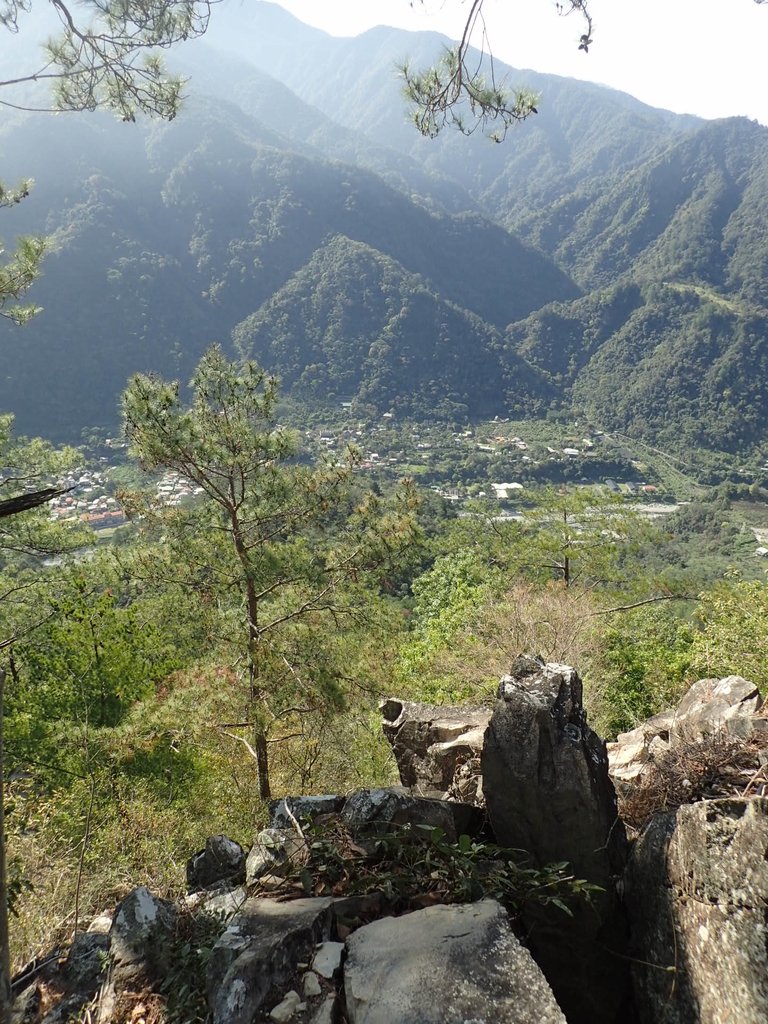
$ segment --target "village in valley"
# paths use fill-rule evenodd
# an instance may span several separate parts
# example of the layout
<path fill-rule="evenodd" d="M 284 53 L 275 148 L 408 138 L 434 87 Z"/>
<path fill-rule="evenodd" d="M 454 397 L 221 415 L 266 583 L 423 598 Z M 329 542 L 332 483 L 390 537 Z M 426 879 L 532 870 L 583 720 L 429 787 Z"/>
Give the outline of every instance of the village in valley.
<path fill-rule="evenodd" d="M 540 485 L 594 486 L 642 505 L 648 515 L 662 515 L 674 511 L 677 502 L 690 499 L 689 480 L 680 472 L 665 473 L 643 460 L 637 444 L 607 435 L 602 430 L 580 431 L 578 423 L 549 424 L 501 419 L 451 427 L 427 422 L 399 421 L 391 411 L 378 419 L 354 420 L 348 415 L 331 424 L 314 425 L 298 432 L 300 459 L 344 462 L 351 458 L 355 471 L 387 485 L 407 476 L 458 509 L 468 500 L 485 499 L 498 501 L 501 514 L 514 514 L 514 504 Z M 140 488 L 153 491 L 162 504 L 179 505 L 196 497 L 202 490 L 177 474 L 170 472 L 145 478 L 126 463 L 126 443 L 119 438 L 106 436 L 82 446 L 84 464 L 57 481 L 67 491 L 51 503 L 50 516 L 57 521 L 80 521 L 105 540 L 128 522 L 120 501 L 120 491 Z"/>

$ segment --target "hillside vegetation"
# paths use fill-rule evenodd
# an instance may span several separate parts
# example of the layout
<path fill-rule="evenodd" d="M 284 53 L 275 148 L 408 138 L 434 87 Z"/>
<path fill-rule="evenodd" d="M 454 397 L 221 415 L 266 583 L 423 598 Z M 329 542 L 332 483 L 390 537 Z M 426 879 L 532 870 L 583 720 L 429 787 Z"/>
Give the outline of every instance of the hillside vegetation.
<path fill-rule="evenodd" d="M 170 124 L 121 125 L 103 116 L 52 118 L 18 111 L 0 124 L 4 179 L 35 178 L 31 196 L 4 213 L 4 234 L 46 235 L 49 251 L 29 299 L 44 308 L 23 330 L 0 318 L 6 357 L 0 388 L 1 495 L 22 502 L 40 487 L 56 492 L 55 504 L 0 517 L 0 671 L 4 685 L 14 959 L 19 966 L 141 881 L 168 895 L 183 889 L 184 862 L 210 834 L 226 832 L 248 845 L 265 820 L 268 793 L 328 792 L 395 780 L 375 710 L 382 696 L 486 704 L 514 658 L 524 650 L 576 665 L 584 679 L 591 722 L 608 737 L 672 705 L 697 677 L 744 673 L 766 691 L 768 494 L 768 130 L 739 118 L 709 123 L 656 110 L 611 90 L 522 71 L 512 78 L 540 92 L 540 114 L 496 146 L 483 137 L 420 139 L 406 122 L 392 68 L 403 56 L 429 60 L 442 40 L 381 29 L 342 41 L 310 29 L 267 3 L 223 7 L 206 40 L 188 47 L 181 58 L 193 81 L 186 111 Z"/>

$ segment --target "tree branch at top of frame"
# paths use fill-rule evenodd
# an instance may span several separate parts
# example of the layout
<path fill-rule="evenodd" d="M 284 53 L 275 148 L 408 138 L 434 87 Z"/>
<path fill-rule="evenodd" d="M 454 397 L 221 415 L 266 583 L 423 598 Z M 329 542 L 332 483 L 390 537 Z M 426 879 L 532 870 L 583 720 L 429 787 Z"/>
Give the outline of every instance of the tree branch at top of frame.
<path fill-rule="evenodd" d="M 492 141 L 502 142 L 509 128 L 537 113 L 538 96 L 526 89 L 508 89 L 504 81 L 497 81 L 495 65 L 484 18 L 484 0 L 468 0 L 469 8 L 460 41 L 454 46 L 446 49 L 435 65 L 423 71 L 416 71 L 407 63 L 400 68 L 406 99 L 413 105 L 412 118 L 420 134 L 433 139 L 447 126 L 467 135 L 474 134 L 477 130 L 486 131 Z M 565 16 L 576 12 L 582 19 L 582 30 L 577 47 L 587 53 L 592 41 L 593 23 L 588 0 L 560 0 L 554 4 L 558 15 Z M 412 5 L 424 0 L 412 0 Z"/>
<path fill-rule="evenodd" d="M 0 97 L 0 104 L 17 109 L 44 111 L 90 111 L 100 107 L 113 110 L 123 121 L 132 121 L 141 113 L 170 120 L 176 115 L 181 97 L 183 79 L 168 74 L 158 52 L 183 41 L 201 36 L 207 31 L 212 7 L 222 0 L 88 0 L 76 6 L 69 0 L 47 0 L 61 23 L 61 32 L 45 44 L 43 62 L 36 70 L 0 82 L 0 88 L 47 81 L 53 86 L 52 103 L 34 106 Z M 31 9 L 33 0 L 0 0 L 0 27 L 14 33 L 20 31 L 20 17 Z"/>

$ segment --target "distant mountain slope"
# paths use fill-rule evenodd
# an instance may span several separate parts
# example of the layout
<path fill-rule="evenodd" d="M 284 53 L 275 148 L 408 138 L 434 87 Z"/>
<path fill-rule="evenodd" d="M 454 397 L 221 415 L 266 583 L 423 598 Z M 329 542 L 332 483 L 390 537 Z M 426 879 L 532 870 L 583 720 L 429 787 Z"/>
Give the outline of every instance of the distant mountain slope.
<path fill-rule="evenodd" d="M 447 131 L 435 140 L 422 139 L 410 123 L 396 68 L 407 60 L 417 66 L 427 66 L 450 41 L 435 33 L 414 33 L 380 26 L 354 38 L 335 38 L 305 25 L 274 4 L 260 1 L 250 4 L 245 20 L 235 32 L 225 9 L 214 22 L 208 40 L 211 45 L 230 49 L 287 85 L 293 92 L 340 124 L 418 161 L 426 170 L 447 177 L 464 187 L 488 215 L 512 227 L 532 209 L 553 201 L 585 181 L 620 175 L 650 153 L 704 122 L 699 119 L 654 109 L 627 95 L 608 88 L 497 64 L 494 72 L 513 86 L 524 86 L 540 94 L 539 113 L 511 132 L 504 145 L 494 145 L 480 133 L 469 138 Z"/>
<path fill-rule="evenodd" d="M 385 145 L 361 131 L 347 128 L 307 102 L 303 101 L 283 83 L 260 70 L 246 58 L 217 50 L 199 40 L 181 53 L 175 63 L 189 78 L 188 90 L 191 96 L 218 97 L 234 104 L 261 124 L 280 133 L 296 152 L 311 158 L 332 159 L 372 171 L 389 184 L 415 198 L 432 210 L 453 213 L 479 209 L 477 204 L 461 186 L 445 175 L 426 170 L 420 161 Z"/>
<path fill-rule="evenodd" d="M 617 181 L 585 186 L 545 208 L 536 208 L 517 226 L 528 239 L 553 255 L 585 288 L 601 286 L 627 273 L 645 279 L 702 282 L 766 306 L 768 253 L 768 130 L 743 118 L 709 122 L 650 157 Z"/>
<path fill-rule="evenodd" d="M 608 428 L 660 443 L 674 450 L 702 448 L 745 453 L 768 442 L 765 412 L 768 406 L 768 312 L 725 298 L 704 287 L 676 284 L 628 284 L 597 292 L 571 304 L 555 304 L 510 327 L 505 345 L 541 371 L 560 396 L 566 395 L 590 418 Z"/>
<path fill-rule="evenodd" d="M 231 334 L 310 400 L 351 398 L 380 410 L 394 406 L 415 415 L 499 413 L 569 403 L 609 426 L 675 447 L 703 445 L 735 454 L 768 446 L 768 314 L 768 130 L 741 118 L 710 122 L 653 109 L 610 89 L 509 68 L 510 80 L 541 92 L 540 114 L 510 133 L 504 145 L 448 133 L 435 141 L 423 140 L 407 122 L 393 66 L 400 59 L 428 63 L 444 43 L 441 37 L 382 28 L 341 40 L 302 25 L 273 4 L 250 2 L 217 8 L 208 38 L 181 50 L 180 61 L 193 80 L 188 108 L 172 125 L 121 126 L 106 118 L 15 117 L 0 124 L 0 164 L 5 180 L 33 175 L 37 183 L 31 199 L 3 214 L 2 234 L 26 231 L 50 235 L 54 248 L 30 297 L 47 308 L 23 333 L 0 322 L 9 358 L 0 381 L 0 406 L 17 411 L 22 429 L 72 439 L 84 425 L 115 422 L 117 397 L 129 373 L 145 369 L 185 378 L 212 339 L 228 343 Z"/>
<path fill-rule="evenodd" d="M 463 415 L 482 416 L 502 414 L 507 407 L 506 392 L 513 384 L 522 402 L 546 391 L 541 377 L 517 357 L 501 362 L 499 333 L 475 316 L 433 294 L 422 279 L 410 273 L 392 259 L 359 242 L 338 235 L 314 253 L 312 259 L 258 311 L 237 327 L 234 335 L 241 352 L 274 369 L 295 394 L 314 400 L 355 399 L 382 412 L 391 409 L 411 415 L 433 417 Z"/>
<path fill-rule="evenodd" d="M 0 133 L 0 153 L 9 178 L 31 173 L 37 180 L 33 194 L 7 221 L 17 231 L 50 235 L 53 249 L 30 297 L 46 308 L 21 334 L 5 322 L 0 327 L 15 355 L 0 383 L 0 405 L 18 412 L 20 429 L 71 438 L 85 425 L 115 421 L 118 396 L 131 372 L 150 369 L 187 378 L 202 351 L 213 340 L 227 341 L 233 327 L 262 306 L 334 236 L 345 235 L 382 252 L 424 280 L 424 289 L 500 328 L 549 301 L 576 296 L 579 290 L 550 260 L 475 213 L 450 216 L 433 213 L 371 172 L 296 152 L 293 143 L 230 104 L 200 101 L 174 123 L 126 127 L 106 118 L 30 118 Z"/>

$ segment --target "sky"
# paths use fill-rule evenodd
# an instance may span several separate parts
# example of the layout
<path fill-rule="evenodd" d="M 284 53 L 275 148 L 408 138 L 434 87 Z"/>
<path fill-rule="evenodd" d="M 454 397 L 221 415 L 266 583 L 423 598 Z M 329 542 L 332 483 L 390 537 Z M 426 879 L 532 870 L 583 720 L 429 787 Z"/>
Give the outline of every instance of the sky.
<path fill-rule="evenodd" d="M 593 42 L 588 54 L 578 51 L 578 39 L 583 29 L 577 15 L 559 19 L 553 0 L 485 0 L 485 22 L 494 56 L 513 66 L 585 79 L 618 88 L 654 106 L 709 118 L 744 115 L 768 125 L 768 2 L 761 7 L 752 0 L 590 0 L 594 23 Z M 460 35 L 469 0 L 361 0 L 275 0 L 301 20 L 335 35 L 354 35 L 381 23 L 411 30 L 434 29 L 456 39 Z"/>

